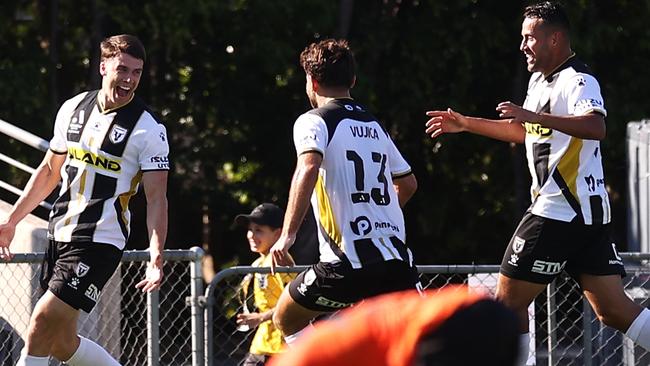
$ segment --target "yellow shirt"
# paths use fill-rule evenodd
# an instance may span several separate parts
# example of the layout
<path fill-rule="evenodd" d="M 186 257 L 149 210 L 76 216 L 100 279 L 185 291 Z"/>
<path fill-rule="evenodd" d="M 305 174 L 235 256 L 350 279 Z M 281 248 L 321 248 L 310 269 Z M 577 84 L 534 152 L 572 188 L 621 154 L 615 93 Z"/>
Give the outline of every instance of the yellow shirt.
<path fill-rule="evenodd" d="M 274 308 L 284 288 L 295 276 L 294 274 L 278 273 L 274 275 L 269 274 L 255 273 L 253 279 L 253 295 L 256 308 L 258 313 L 263 313 Z M 284 344 L 282 334 L 273 324 L 271 320 L 260 323 L 254 337 L 250 347 L 249 352 L 253 354 L 270 355 L 282 352 Z M 271 256 L 262 256 L 252 263 L 252 267 L 270 267 L 272 259 Z M 248 283 L 243 283 L 243 288 L 248 289 Z"/>

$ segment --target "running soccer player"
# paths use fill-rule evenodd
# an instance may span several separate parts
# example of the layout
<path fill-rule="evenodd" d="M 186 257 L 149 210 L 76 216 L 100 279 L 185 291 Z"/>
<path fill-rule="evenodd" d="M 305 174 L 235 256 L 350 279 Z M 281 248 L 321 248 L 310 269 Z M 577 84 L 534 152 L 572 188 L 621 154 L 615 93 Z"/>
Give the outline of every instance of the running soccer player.
<path fill-rule="evenodd" d="M 346 307 L 364 298 L 388 292 L 415 288 L 419 284 L 411 253 L 405 243 L 405 226 L 401 208 L 415 192 L 417 183 L 409 165 L 402 156 L 381 123 L 349 94 L 355 82 L 354 57 L 346 41 L 329 39 L 310 45 L 301 53 L 300 60 L 306 75 L 306 93 L 313 108 L 298 118 L 294 126 L 294 141 L 298 156 L 281 237 L 271 249 L 273 266 L 290 264 L 288 250 L 294 242 L 296 233 L 311 202 L 318 225 L 320 261 L 299 275 L 280 296 L 273 318 L 275 324 L 283 333 L 289 346 L 314 317 Z"/>
<path fill-rule="evenodd" d="M 531 76 L 526 99 L 522 107 L 510 102 L 502 102 L 495 108 L 503 119 L 493 120 L 465 116 L 452 110 L 427 112 L 426 133 L 434 138 L 444 133 L 467 131 L 507 142 L 525 143 L 529 169 L 532 176 L 532 204 L 521 220 L 504 253 L 497 289 L 497 297 L 520 315 L 522 333 L 521 346 L 528 351 L 528 334 L 527 307 L 542 290 L 564 269 L 575 278 L 600 321 L 623 332 L 645 349 L 650 349 L 650 312 L 636 304 L 625 294 L 621 278 L 626 272 L 610 234 L 611 209 L 604 179 L 600 142 L 605 136 L 605 107 L 598 82 L 586 65 L 578 60 L 571 48 L 568 17 L 557 3 L 543 2 L 524 8 L 520 49 L 524 53 Z"/>
<path fill-rule="evenodd" d="M 10 246 L 17 224 L 62 182 L 59 195 L 50 214 L 48 236 L 50 240 L 41 272 L 41 284 L 46 291 L 36 305 L 30 320 L 26 343 L 17 366 L 46 366 L 50 355 L 72 366 L 112 366 L 120 364 L 97 344 L 76 334 L 79 309 L 89 313 L 96 304 L 103 287 L 119 265 L 129 232 L 130 215 L 127 204 L 142 181 L 147 201 L 147 222 L 150 240 L 150 262 L 145 279 L 135 286 L 145 291 L 154 291 L 159 287 L 162 275 L 162 252 L 167 232 L 167 176 L 169 168 L 166 130 L 134 93 L 139 83 L 145 59 L 145 48 L 135 36 L 119 35 L 102 40 L 100 69 L 102 89 L 84 92 L 65 102 L 59 109 L 49 150 L 0 228 L 0 258 L 11 258 Z"/>

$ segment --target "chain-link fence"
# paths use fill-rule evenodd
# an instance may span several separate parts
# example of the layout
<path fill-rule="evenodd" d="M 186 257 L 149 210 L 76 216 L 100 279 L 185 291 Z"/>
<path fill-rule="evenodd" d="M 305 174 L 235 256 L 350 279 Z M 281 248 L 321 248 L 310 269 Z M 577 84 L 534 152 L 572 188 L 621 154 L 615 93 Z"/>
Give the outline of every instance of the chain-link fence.
<path fill-rule="evenodd" d="M 203 292 L 203 282 L 201 275 L 202 250 L 197 247 L 190 250 L 168 250 L 164 252 L 164 277 L 160 290 L 146 295 L 133 286 L 144 277 L 149 256 L 148 252 L 128 251 L 124 253 L 121 264 L 103 290 L 97 305 L 89 315 L 82 312 L 78 325 L 80 334 L 99 343 L 124 366 L 159 365 L 198 365 L 203 363 L 203 312 L 197 300 Z M 17 360 L 23 346 L 30 315 L 41 293 L 38 282 L 43 253 L 27 254 L 18 254 L 9 262 L 0 262 L 0 366 L 13 366 Z M 54 360 L 50 365 L 59 365 Z"/>
<path fill-rule="evenodd" d="M 538 365 L 634 366 L 650 365 L 650 354 L 635 345 L 621 333 L 603 325 L 597 320 L 576 282 L 564 272 L 538 297 L 530 308 L 532 336 L 535 344 L 533 357 Z M 205 344 L 207 366 L 232 366 L 241 365 L 248 351 L 255 329 L 237 331 L 236 315 L 242 311 L 247 299 L 243 297 L 242 281 L 245 276 L 254 273 L 269 273 L 269 268 L 247 267 L 235 267 L 220 271 L 206 289 Z M 472 265 L 442 266 L 418 266 L 422 285 L 427 289 L 438 289 L 453 284 L 466 284 L 471 288 L 480 288 L 495 291 L 499 268 L 495 265 Z M 647 307 L 650 294 L 650 267 L 644 262 L 650 259 L 650 254 L 639 254 L 621 253 L 622 258 L 626 259 L 628 276 L 624 278 L 625 291 L 634 300 Z M 301 266 L 293 268 L 279 268 L 278 272 L 297 273 L 308 267 Z"/>

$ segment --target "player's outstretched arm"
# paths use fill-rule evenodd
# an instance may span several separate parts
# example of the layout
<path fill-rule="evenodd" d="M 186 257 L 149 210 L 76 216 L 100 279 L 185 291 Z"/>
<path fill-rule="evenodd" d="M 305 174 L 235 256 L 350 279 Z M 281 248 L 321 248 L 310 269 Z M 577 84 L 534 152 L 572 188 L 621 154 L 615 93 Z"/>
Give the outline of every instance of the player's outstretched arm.
<path fill-rule="evenodd" d="M 433 138 L 435 138 L 445 133 L 469 132 L 499 140 L 508 142 L 523 143 L 525 138 L 525 130 L 521 124 L 511 119 L 497 120 L 466 116 L 449 108 L 445 111 L 429 111 L 425 113 L 431 118 L 425 124 L 426 127 L 425 132 Z"/>
<path fill-rule="evenodd" d="M 16 227 L 19 222 L 33 210 L 54 190 L 61 179 L 60 170 L 66 159 L 66 154 L 57 154 L 48 150 L 40 165 L 32 175 L 25 188 L 22 194 L 16 202 L 8 216 L 0 226 L 0 259 L 7 260 L 11 259 L 12 255 L 9 247 L 14 236 Z"/>
<path fill-rule="evenodd" d="M 150 261 L 146 273 L 145 279 L 136 284 L 136 287 L 142 289 L 143 292 L 149 292 L 157 290 L 160 286 L 163 275 L 163 263 L 162 254 L 167 233 L 168 219 L 167 199 L 166 195 L 167 191 L 167 171 L 152 171 L 143 173 L 142 182 L 146 197 L 147 203 L 147 224 L 149 235 L 150 244 L 149 248 L 150 254 Z"/>

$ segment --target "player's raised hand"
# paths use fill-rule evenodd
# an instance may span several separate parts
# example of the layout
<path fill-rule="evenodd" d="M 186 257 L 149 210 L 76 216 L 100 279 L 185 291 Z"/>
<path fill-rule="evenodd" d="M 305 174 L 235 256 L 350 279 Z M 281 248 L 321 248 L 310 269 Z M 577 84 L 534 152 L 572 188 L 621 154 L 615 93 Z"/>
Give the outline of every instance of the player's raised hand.
<path fill-rule="evenodd" d="M 146 271 L 145 279 L 137 283 L 135 287 L 140 289 L 144 292 L 151 292 L 159 289 L 162 280 L 163 274 L 163 263 L 162 254 L 157 251 L 153 251 Z"/>
<path fill-rule="evenodd" d="M 496 109 L 499 113 L 499 117 L 504 118 L 511 118 L 513 122 L 536 122 L 540 118 L 537 114 L 511 102 L 508 101 L 499 103 Z"/>
<path fill-rule="evenodd" d="M 425 132 L 433 138 L 435 138 L 444 133 L 455 133 L 465 131 L 467 124 L 467 118 L 463 115 L 449 108 L 445 111 L 427 111 L 425 115 L 431 117 L 425 124 L 426 127 Z"/>
<path fill-rule="evenodd" d="M 7 223 L 2 223 L 4 224 L 0 224 L 0 259 L 5 260 L 11 260 L 13 256 L 10 250 L 10 245 L 12 241 L 15 234 L 15 226 Z"/>

